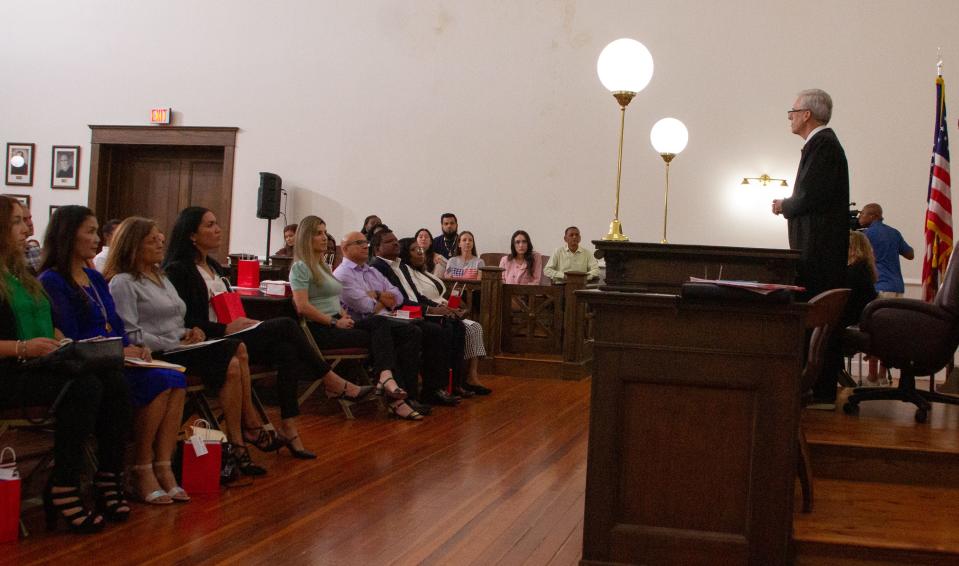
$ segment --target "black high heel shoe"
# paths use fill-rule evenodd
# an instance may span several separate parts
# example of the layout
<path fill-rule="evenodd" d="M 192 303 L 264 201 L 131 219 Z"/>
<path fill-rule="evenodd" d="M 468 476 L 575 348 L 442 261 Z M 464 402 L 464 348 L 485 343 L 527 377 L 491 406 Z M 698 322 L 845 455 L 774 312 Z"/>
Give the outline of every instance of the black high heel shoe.
<path fill-rule="evenodd" d="M 256 428 L 243 429 L 243 433 L 244 441 L 252 445 L 261 451 L 266 452 L 273 452 L 278 450 L 284 446 L 286 439 L 281 437 L 276 431 L 269 431 L 263 426 Z M 256 439 L 252 439 L 246 436 L 245 432 L 257 432 Z"/>
<path fill-rule="evenodd" d="M 387 407 L 389 412 L 392 417 L 405 420 L 418 421 L 423 419 L 423 415 L 418 412 L 410 406 L 408 402 L 404 401 L 399 403 L 395 406 L 391 404 Z M 405 414 L 401 413 L 399 409 L 404 406 L 410 410 Z"/>
<path fill-rule="evenodd" d="M 452 391 L 454 395 L 458 396 L 465 399 L 470 398 L 477 394 L 473 391 L 464 387 L 454 386 Z"/>
<path fill-rule="evenodd" d="M 232 445 L 232 452 L 237 464 L 237 468 L 241 474 L 249 476 L 261 476 L 267 474 L 266 469 L 255 464 L 251 458 L 247 446 Z"/>
<path fill-rule="evenodd" d="M 299 459 L 316 459 L 316 454 L 311 451 L 305 449 L 301 450 L 297 449 L 293 446 L 293 442 L 300 437 L 297 435 L 289 438 L 285 446 L 290 452 L 293 457 Z"/>
<path fill-rule="evenodd" d="M 376 392 L 376 387 L 368 385 L 366 386 L 358 386 L 359 390 L 356 395 L 353 396 L 347 395 L 348 383 L 344 381 L 342 393 L 336 394 L 327 393 L 328 399 L 343 400 L 356 403 L 364 401 L 374 393 Z"/>
<path fill-rule="evenodd" d="M 489 395 L 492 393 L 492 390 L 484 386 L 475 384 L 463 383 L 463 388 L 467 390 L 472 391 L 474 394 L 482 396 Z"/>
<path fill-rule="evenodd" d="M 55 486 L 51 483 L 46 486 L 43 497 L 43 505 L 47 530 L 52 531 L 56 529 L 58 520 L 62 518 L 72 532 L 82 534 L 90 534 L 102 531 L 105 527 L 106 522 L 102 516 L 86 509 L 80 497 L 80 490 L 76 487 L 72 487 L 68 490 L 55 493 L 51 492 L 54 487 L 68 487 L 66 486 Z M 54 499 L 62 501 L 54 504 Z M 75 512 L 67 514 L 71 510 L 75 510 Z"/>
<path fill-rule="evenodd" d="M 385 384 L 391 381 L 397 383 L 393 377 L 388 378 L 388 379 L 377 382 L 375 389 L 377 395 L 382 395 L 394 400 L 403 400 L 407 398 L 408 394 L 405 390 L 398 386 L 392 391 L 386 388 Z"/>
<path fill-rule="evenodd" d="M 95 490 L 97 511 L 110 521 L 123 522 L 128 519 L 131 509 L 124 493 L 124 479 L 122 473 L 99 472 L 94 475 L 93 484 Z"/>

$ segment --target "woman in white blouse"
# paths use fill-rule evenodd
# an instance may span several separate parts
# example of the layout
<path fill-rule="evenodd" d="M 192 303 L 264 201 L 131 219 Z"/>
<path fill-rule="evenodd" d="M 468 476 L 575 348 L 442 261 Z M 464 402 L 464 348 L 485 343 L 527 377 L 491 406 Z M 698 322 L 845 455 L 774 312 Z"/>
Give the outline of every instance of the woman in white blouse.
<path fill-rule="evenodd" d="M 406 238 L 400 240 L 400 260 L 407 265 L 410 276 L 419 293 L 428 300 L 443 306 L 448 306 L 448 300 L 444 297 L 446 293 L 444 281 L 426 269 L 426 253 L 429 253 L 429 248 L 423 248 L 416 239 Z M 483 339 L 483 329 L 479 323 L 462 317 L 466 314 L 465 309 L 454 310 L 465 325 L 466 337 L 464 356 L 468 363 L 468 369 L 466 381 L 462 386 L 466 391 L 481 395 L 487 395 L 493 392 L 478 381 L 478 358 L 486 355 Z M 473 240 L 469 232 L 462 233 L 470 236 L 470 244 Z"/>

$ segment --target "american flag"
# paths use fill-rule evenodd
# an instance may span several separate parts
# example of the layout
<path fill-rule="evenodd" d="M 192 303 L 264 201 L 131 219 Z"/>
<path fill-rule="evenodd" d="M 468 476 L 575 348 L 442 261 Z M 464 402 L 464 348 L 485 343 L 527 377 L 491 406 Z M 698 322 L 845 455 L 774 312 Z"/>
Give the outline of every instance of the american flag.
<path fill-rule="evenodd" d="M 944 92 L 944 82 L 941 75 L 936 79 L 937 97 L 937 109 L 934 142 L 927 195 L 927 208 L 925 220 L 925 252 L 922 275 L 922 287 L 923 299 L 929 303 L 933 300 L 938 289 L 940 277 L 945 271 L 951 254 L 953 237 L 948 138 Z"/>

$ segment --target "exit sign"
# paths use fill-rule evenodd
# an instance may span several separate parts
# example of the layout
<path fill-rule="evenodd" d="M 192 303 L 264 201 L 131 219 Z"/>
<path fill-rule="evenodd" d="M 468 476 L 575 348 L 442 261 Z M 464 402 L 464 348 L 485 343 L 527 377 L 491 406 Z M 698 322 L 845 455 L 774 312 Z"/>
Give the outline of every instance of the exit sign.
<path fill-rule="evenodd" d="M 172 112 L 172 108 L 153 108 L 151 111 L 151 117 L 150 122 L 156 124 L 170 124 L 171 120 Z"/>

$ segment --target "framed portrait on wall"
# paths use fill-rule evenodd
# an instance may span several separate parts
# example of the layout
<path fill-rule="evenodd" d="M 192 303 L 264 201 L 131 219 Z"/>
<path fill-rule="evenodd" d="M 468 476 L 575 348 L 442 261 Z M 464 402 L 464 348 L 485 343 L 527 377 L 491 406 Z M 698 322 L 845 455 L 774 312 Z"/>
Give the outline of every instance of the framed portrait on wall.
<path fill-rule="evenodd" d="M 48 222 L 51 220 L 59 205 L 49 205 L 49 211 Z"/>
<path fill-rule="evenodd" d="M 28 209 L 30 208 L 31 200 L 29 195 L 10 194 L 4 195 L 17 200 L 20 204 Z"/>
<path fill-rule="evenodd" d="M 53 146 L 52 151 L 51 182 L 51 188 L 58 189 L 78 189 L 78 181 L 80 170 L 80 146 Z"/>
<path fill-rule="evenodd" d="M 32 186 L 33 182 L 34 156 L 35 143 L 7 143 L 5 184 L 9 185 L 20 186 Z"/>

